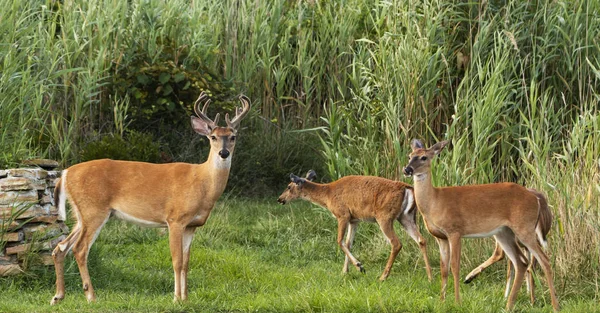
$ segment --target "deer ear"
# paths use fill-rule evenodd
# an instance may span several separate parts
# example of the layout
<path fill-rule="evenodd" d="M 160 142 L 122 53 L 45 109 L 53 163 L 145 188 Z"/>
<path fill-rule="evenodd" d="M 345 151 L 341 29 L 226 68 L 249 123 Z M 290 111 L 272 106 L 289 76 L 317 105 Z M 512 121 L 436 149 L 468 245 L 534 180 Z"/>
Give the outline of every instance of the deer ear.
<path fill-rule="evenodd" d="M 297 176 L 293 174 L 290 174 L 290 180 L 294 183 L 300 186 L 304 183 L 305 180 L 304 179 Z"/>
<path fill-rule="evenodd" d="M 429 150 L 432 150 L 436 156 L 438 154 L 443 150 L 444 147 L 448 145 L 450 141 L 442 141 L 433 145 Z"/>
<path fill-rule="evenodd" d="M 191 122 L 193 130 L 197 133 L 206 136 L 210 135 L 211 131 L 211 129 L 209 125 L 203 120 L 197 117 L 193 116 L 191 116 Z"/>
<path fill-rule="evenodd" d="M 305 179 L 309 181 L 313 181 L 316 177 L 316 172 L 313 170 L 309 170 L 306 175 L 305 178 Z"/>
<path fill-rule="evenodd" d="M 418 149 L 423 149 L 424 147 L 424 146 L 421 140 L 415 139 L 414 138 L 411 142 L 411 147 L 413 151 L 414 151 Z"/>

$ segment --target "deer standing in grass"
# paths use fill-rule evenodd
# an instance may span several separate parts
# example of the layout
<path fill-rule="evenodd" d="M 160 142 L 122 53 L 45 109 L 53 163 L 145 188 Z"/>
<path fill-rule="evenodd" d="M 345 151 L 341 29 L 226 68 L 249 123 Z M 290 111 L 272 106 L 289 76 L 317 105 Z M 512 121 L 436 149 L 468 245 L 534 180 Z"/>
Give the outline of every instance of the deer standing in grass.
<path fill-rule="evenodd" d="M 222 194 L 227 182 L 237 134 L 241 120 L 248 114 L 250 107 L 249 98 L 240 95 L 242 108 L 236 108 L 236 115 L 231 121 L 226 114 L 226 127 L 217 126 L 219 114 L 216 115 L 214 121 L 207 117 L 206 110 L 210 101 L 205 93 L 201 93 L 193 108 L 199 117 L 191 116 L 191 124 L 195 132 L 208 137 L 211 149 L 207 161 L 201 164 L 174 163 L 168 164 L 155 164 L 104 159 L 81 163 L 64 170 L 55 190 L 55 199 L 59 199 L 59 213 L 62 220 L 66 218 L 65 204 L 68 199 L 77 222 L 72 231 L 65 240 L 59 243 L 53 252 L 56 274 L 56 294 L 51 301 L 51 305 L 61 301 L 65 296 L 64 265 L 65 255 L 72 249 L 79 268 L 85 294 L 89 303 L 96 300 L 87 266 L 87 261 L 89 250 L 104 224 L 112 216 L 148 227 L 167 227 L 174 274 L 174 301 L 187 299 L 187 277 L 191 242 L 196 228 L 205 224 L 217 200 Z M 201 111 L 198 107 L 203 101 L 207 101 Z"/>
<path fill-rule="evenodd" d="M 409 163 L 404 169 L 404 174 L 414 178 L 415 199 L 429 232 L 435 236 L 440 248 L 442 285 L 441 298 L 445 298 L 449 263 L 454 277 L 455 300 L 460 303 L 459 286 L 459 278 L 461 243 L 461 237 L 486 237 L 493 236 L 508 256 L 516 271 L 513 285 L 507 303 L 507 310 L 512 309 L 525 274 L 528 262 L 517 242 L 518 239 L 539 262 L 546 277 L 554 310 L 559 310 L 559 305 L 555 293 L 550 263 L 539 242 L 545 242 L 545 238 L 535 229 L 540 220 L 541 204 L 538 196 L 522 186 L 512 183 L 503 183 L 435 188 L 431 182 L 431 161 L 447 145 L 448 141 L 438 142 L 427 150 L 419 140 L 412 140 L 412 151 L 409 156 Z"/>
<path fill-rule="evenodd" d="M 393 228 L 394 221 L 398 220 L 406 231 L 419 246 L 424 258 L 428 279 L 432 279 L 430 266 L 426 251 L 426 243 L 419 231 L 416 221 L 416 211 L 412 187 L 404 183 L 378 177 L 366 176 L 347 176 L 328 184 L 318 184 L 311 181 L 317 176 L 311 169 L 303 179 L 291 173 L 291 182 L 278 199 L 279 203 L 284 204 L 296 198 L 304 199 L 326 208 L 335 216 L 338 222 L 338 233 L 337 240 L 338 244 L 346 256 L 342 272 L 347 274 L 349 261 L 360 271 L 364 273 L 365 271 L 361 263 L 350 252 L 358 223 L 362 221 L 377 222 L 381 230 L 391 245 L 391 252 L 384 270 L 380 277 L 381 282 L 388 277 L 394 261 L 402 246 Z M 347 230 L 345 243 L 343 237 Z"/>
<path fill-rule="evenodd" d="M 546 250 L 547 248 L 547 243 L 546 239 L 552 225 L 553 217 L 546 200 L 545 196 L 541 193 L 534 189 L 528 188 L 529 191 L 536 195 L 540 203 L 540 211 L 539 220 L 536 229 L 536 234 L 544 240 L 538 240 Z M 468 274 L 464 282 L 467 284 L 474 280 L 484 269 L 501 260 L 506 256 L 500 244 L 496 242 L 495 250 L 490 258 L 477 267 Z M 531 254 L 527 249 L 525 253 L 530 262 L 525 278 L 530 296 L 530 300 L 533 305 L 535 298 L 534 292 L 535 286 L 532 274 L 533 269 L 536 263 L 535 258 L 531 258 Z M 504 296 L 507 298 L 510 291 L 511 283 L 514 278 L 515 273 L 514 268 L 509 259 L 507 266 L 507 278 Z"/>

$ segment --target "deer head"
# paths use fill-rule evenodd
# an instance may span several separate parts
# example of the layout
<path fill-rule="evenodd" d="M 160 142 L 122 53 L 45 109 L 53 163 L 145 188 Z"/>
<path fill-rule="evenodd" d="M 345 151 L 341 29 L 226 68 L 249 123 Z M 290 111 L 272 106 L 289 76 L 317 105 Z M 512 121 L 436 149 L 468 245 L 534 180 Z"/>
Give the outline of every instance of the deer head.
<path fill-rule="evenodd" d="M 301 178 L 293 174 L 290 174 L 290 178 L 291 182 L 288 185 L 286 189 L 280 196 L 278 199 L 278 202 L 283 205 L 292 200 L 302 197 L 303 193 L 303 188 L 306 181 L 313 181 L 316 176 L 316 172 L 313 170 L 309 170 L 306 175 L 305 178 Z"/>
<path fill-rule="evenodd" d="M 229 157 L 233 152 L 235 145 L 236 137 L 240 122 L 248 113 L 250 109 L 250 100 L 242 94 L 239 98 L 242 104 L 242 108 L 236 107 L 236 114 L 232 121 L 228 120 L 230 115 L 226 114 L 226 118 L 227 127 L 218 126 L 219 116 L 217 113 L 213 121 L 207 115 L 207 108 L 211 101 L 203 91 L 196 101 L 194 106 L 194 110 L 198 117 L 191 115 L 191 121 L 193 129 L 199 134 L 206 136 L 209 140 L 211 147 L 211 151 L 218 151 L 218 155 L 224 160 L 228 160 Z M 202 109 L 200 111 L 200 105 L 204 102 Z"/>

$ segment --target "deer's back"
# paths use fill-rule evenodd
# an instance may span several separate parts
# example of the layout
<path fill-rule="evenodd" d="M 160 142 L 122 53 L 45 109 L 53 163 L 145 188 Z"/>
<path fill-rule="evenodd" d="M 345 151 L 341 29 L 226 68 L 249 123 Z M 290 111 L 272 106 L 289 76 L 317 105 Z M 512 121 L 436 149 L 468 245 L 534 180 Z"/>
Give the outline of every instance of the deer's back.
<path fill-rule="evenodd" d="M 350 210 L 353 216 L 357 218 L 366 218 L 375 217 L 384 212 L 392 212 L 392 214 L 397 215 L 402 211 L 402 204 L 406 188 L 413 189 L 410 185 L 400 182 L 373 176 L 346 176 L 330 184 L 331 192 L 334 204 Z"/>

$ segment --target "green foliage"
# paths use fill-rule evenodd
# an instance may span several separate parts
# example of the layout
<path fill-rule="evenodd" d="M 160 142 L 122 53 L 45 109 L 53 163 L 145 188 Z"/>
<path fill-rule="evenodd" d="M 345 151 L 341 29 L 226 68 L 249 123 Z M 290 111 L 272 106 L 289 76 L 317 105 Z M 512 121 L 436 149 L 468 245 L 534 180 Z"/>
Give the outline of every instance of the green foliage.
<path fill-rule="evenodd" d="M 265 195 L 274 195 L 280 192 L 289 182 L 289 173 L 305 173 L 311 169 L 316 170 L 319 175 L 319 181 L 328 173 L 324 170 L 319 151 L 319 143 L 315 132 L 302 132 L 281 129 L 277 131 L 269 131 L 268 127 L 276 127 L 271 123 L 262 123 L 253 125 L 243 130 L 236 145 L 232 167 L 228 184 L 230 190 L 234 193 L 248 196 Z M 255 129 L 266 129 L 262 132 Z M 254 127 L 254 131 L 249 130 Z"/>
<path fill-rule="evenodd" d="M 150 162 L 157 163 L 161 162 L 160 144 L 155 142 L 152 135 L 142 133 L 134 131 L 128 131 L 124 137 L 110 134 L 99 136 L 99 140 L 91 141 L 82 148 L 80 157 L 82 161 L 87 161 L 97 159 L 108 158 L 116 160 L 126 160 Z"/>
<path fill-rule="evenodd" d="M 117 96 L 128 95 L 132 101 L 127 113 L 132 121 L 130 128 L 141 130 L 147 130 L 150 126 L 155 127 L 158 123 L 165 127 L 164 131 L 168 131 L 189 120 L 189 115 L 194 113 L 193 106 L 197 97 L 201 91 L 206 91 L 214 101 L 222 101 L 232 97 L 233 88 L 226 86 L 222 80 L 204 70 L 202 72 L 189 68 L 191 66 L 177 65 L 172 61 L 161 58 L 151 65 L 136 60 L 118 69 L 118 74 L 113 76 L 113 82 L 109 85 Z"/>
<path fill-rule="evenodd" d="M 11 204 L 6 207 L 11 207 L 10 215 L 5 213 L 0 217 L 0 251 L 3 251 L 5 246 L 7 242 L 5 241 L 4 234 L 8 233 L 17 229 L 30 220 L 28 219 L 23 220 L 16 222 L 27 210 L 31 208 L 32 204 Z"/>

